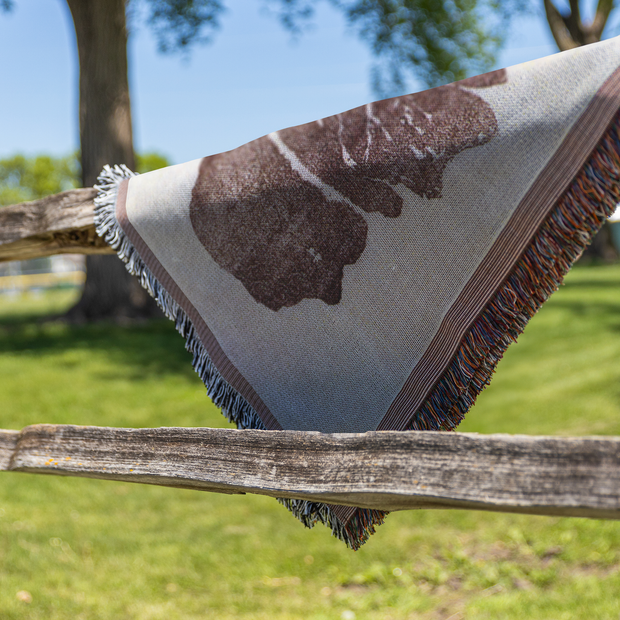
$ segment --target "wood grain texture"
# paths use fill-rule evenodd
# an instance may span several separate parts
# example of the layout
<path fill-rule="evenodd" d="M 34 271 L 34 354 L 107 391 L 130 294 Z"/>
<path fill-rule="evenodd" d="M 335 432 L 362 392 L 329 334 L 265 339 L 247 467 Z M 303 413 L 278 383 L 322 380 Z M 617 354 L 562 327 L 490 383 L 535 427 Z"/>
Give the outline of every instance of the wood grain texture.
<path fill-rule="evenodd" d="M 188 428 L 128 429 L 35 424 L 20 431 L 0 431 L 0 470 L 108 479 L 227 493 L 252 493 L 271 496 L 309 499 L 336 504 L 393 510 L 424 508 L 463 508 L 554 515 L 620 519 L 620 438 L 587 437 L 579 438 L 464 434 L 436 432 L 371 432 L 363 434 L 326 434 L 290 431 L 270 431 Z"/>
<path fill-rule="evenodd" d="M 9 430 L 0 430 L 0 471 L 11 469 L 10 462 L 15 452 L 18 439 L 20 435 L 19 431 Z"/>
<path fill-rule="evenodd" d="M 95 206 L 93 200 L 97 193 L 93 187 L 71 190 L 35 201 L 0 208 L 0 261 L 21 260 L 63 253 L 110 254 L 115 253 L 103 240 L 96 235 L 93 218 Z"/>

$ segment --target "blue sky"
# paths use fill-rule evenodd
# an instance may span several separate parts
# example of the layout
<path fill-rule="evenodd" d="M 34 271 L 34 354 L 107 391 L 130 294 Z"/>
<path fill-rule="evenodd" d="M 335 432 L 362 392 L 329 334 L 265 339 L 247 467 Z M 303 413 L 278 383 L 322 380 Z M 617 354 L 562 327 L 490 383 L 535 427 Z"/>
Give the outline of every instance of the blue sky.
<path fill-rule="evenodd" d="M 130 39 L 130 73 L 136 150 L 156 150 L 168 156 L 173 163 L 179 163 L 235 147 L 269 132 L 337 113 L 374 100 L 369 85 L 369 70 L 373 60 L 368 50 L 347 28 L 342 16 L 326 4 L 320 2 L 313 29 L 294 43 L 275 18 L 264 13 L 262 0 L 230 0 L 220 29 L 211 45 L 195 47 L 186 61 L 177 55 L 166 56 L 158 53 L 153 37 L 145 26 L 139 27 Z M 65 155 L 77 147 L 77 69 L 74 34 L 66 4 L 61 0 L 16 0 L 13 13 L 0 15 L 0 158 L 16 153 Z M 541 15 L 516 20 L 497 66 L 509 66 L 554 53 L 556 48 Z"/>

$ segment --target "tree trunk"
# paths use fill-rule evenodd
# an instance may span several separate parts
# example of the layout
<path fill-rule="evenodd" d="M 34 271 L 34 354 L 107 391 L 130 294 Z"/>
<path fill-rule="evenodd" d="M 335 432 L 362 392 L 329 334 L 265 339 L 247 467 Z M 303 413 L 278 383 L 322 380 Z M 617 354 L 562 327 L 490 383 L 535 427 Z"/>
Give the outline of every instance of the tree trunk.
<path fill-rule="evenodd" d="M 79 65 L 79 112 L 82 176 L 83 187 L 91 187 L 105 164 L 125 164 L 131 169 L 135 169 L 128 77 L 126 13 L 126 0 L 67 0 L 76 31 Z M 87 278 L 81 300 L 67 312 L 66 319 L 74 321 L 89 321 L 105 319 L 144 318 L 161 315 L 154 301 L 142 287 L 137 279 L 129 274 L 120 260 L 113 256 L 89 256 L 86 261 Z"/>

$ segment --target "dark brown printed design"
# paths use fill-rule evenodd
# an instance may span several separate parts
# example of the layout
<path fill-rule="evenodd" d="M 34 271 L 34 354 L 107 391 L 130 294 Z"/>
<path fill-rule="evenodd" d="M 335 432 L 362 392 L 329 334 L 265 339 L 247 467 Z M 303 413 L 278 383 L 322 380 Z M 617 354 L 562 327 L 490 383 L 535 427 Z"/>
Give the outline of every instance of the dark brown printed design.
<path fill-rule="evenodd" d="M 357 209 L 396 218 L 402 212 L 403 200 L 393 186 L 401 183 L 416 194 L 431 199 L 441 197 L 443 171 L 451 160 L 461 151 L 489 142 L 498 131 L 497 121 L 490 105 L 470 89 L 504 83 L 507 78 L 503 70 L 423 92 L 370 104 L 323 120 L 271 134 L 232 151 L 203 159 L 192 195 L 190 215 L 194 231 L 216 263 L 239 280 L 256 301 L 275 311 L 314 297 L 332 305 L 341 300 L 344 266 L 356 263 L 366 246 L 367 223 Z"/>
<path fill-rule="evenodd" d="M 232 151 L 206 158 L 202 161 L 190 208 L 190 216 L 195 233 L 218 265 L 239 279 L 254 299 L 275 311 L 298 303 L 305 298 L 318 298 L 329 304 L 340 302 L 343 265 L 355 263 L 365 248 L 367 229 L 365 219 L 346 203 L 338 201 L 327 201 L 321 191 L 292 171 L 290 165 L 268 138 L 264 137 Z"/>

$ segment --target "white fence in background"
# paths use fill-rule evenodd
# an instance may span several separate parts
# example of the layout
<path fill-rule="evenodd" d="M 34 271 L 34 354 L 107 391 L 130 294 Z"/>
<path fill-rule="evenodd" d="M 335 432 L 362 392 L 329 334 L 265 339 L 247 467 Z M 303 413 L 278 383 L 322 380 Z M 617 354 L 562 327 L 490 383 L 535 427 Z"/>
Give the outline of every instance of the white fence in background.
<path fill-rule="evenodd" d="M 66 254 L 23 261 L 16 261 L 5 263 L 0 263 L 0 295 L 14 295 L 29 291 L 61 287 L 78 287 L 83 285 L 85 278 L 85 257 L 81 255 Z"/>

